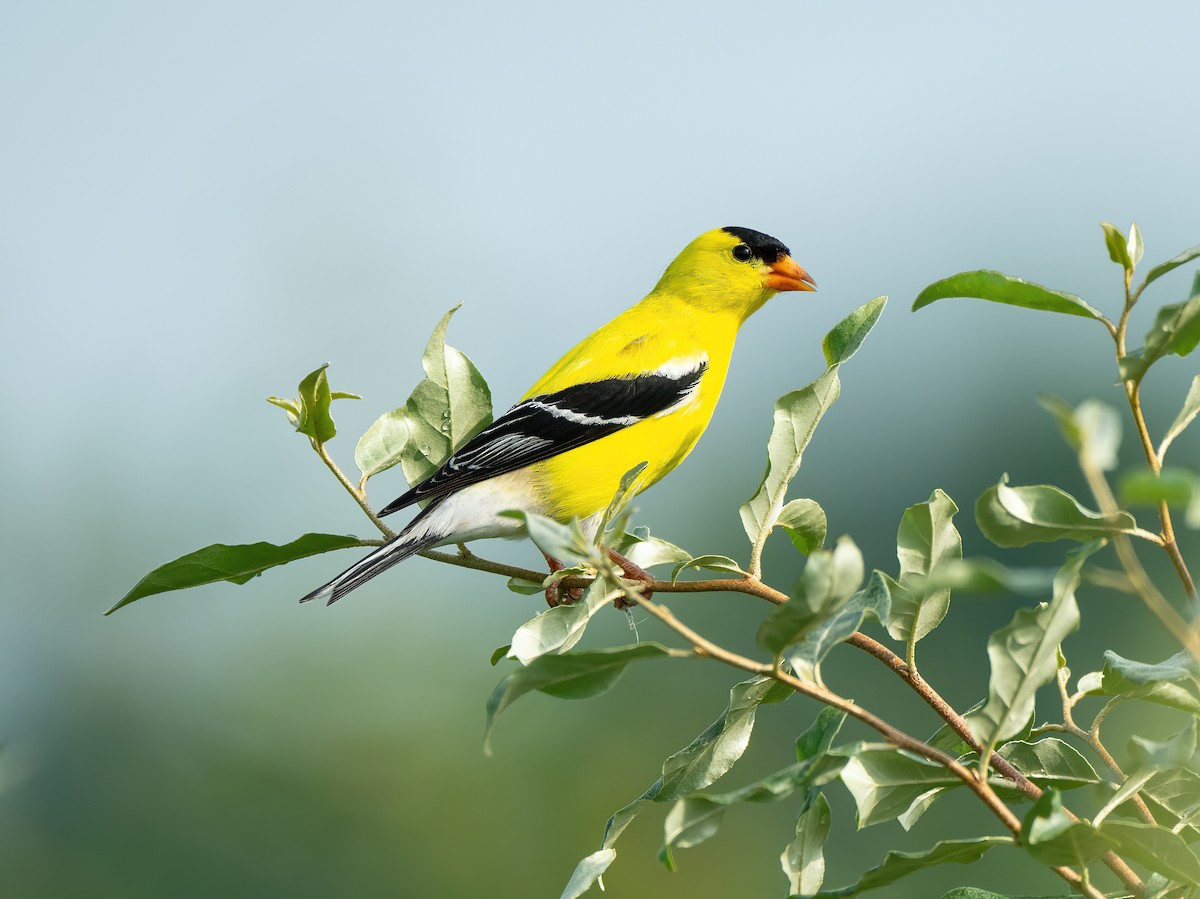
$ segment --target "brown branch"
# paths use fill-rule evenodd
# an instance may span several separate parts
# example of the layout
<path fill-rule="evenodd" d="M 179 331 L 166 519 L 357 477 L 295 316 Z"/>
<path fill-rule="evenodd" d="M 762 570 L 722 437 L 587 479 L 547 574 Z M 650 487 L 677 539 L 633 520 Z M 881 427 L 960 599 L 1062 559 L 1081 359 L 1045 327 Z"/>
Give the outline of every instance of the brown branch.
<path fill-rule="evenodd" d="M 985 779 L 977 778 L 974 773 L 952 757 L 886 722 L 853 701 L 844 698 L 822 686 L 805 682 L 782 671 L 776 666 L 760 663 L 725 649 L 709 641 L 677 619 L 670 610 L 644 598 L 633 588 L 627 587 L 626 592 L 640 607 L 688 641 L 698 655 L 716 660 L 748 672 L 772 678 L 801 694 L 838 709 L 868 725 L 894 745 L 941 765 L 961 780 L 1001 821 L 1018 841 L 1022 823 L 1000 799 Z M 1065 866 L 1052 867 L 1057 874 L 1090 899 L 1104 899 L 1103 894 L 1090 885 L 1074 870 Z"/>
<path fill-rule="evenodd" d="M 632 595 L 650 614 L 663 613 L 675 623 L 672 627 L 683 636 L 694 635 L 703 642 L 696 647 L 700 653 L 751 672 L 770 675 L 803 693 L 825 701 L 818 693 L 839 699 L 848 713 L 870 725 L 898 745 L 941 764 L 947 759 L 957 777 L 962 770 L 974 791 L 982 781 L 955 760 L 922 742 L 900 731 L 851 702 L 813 685 L 808 685 L 773 668 L 742 657 L 709 643 L 656 603 L 652 612 L 649 603 L 631 587 Z M 981 748 L 966 722 L 918 673 L 910 671 L 904 660 L 881 643 L 860 632 L 855 632 L 846 642 L 875 657 L 904 681 L 969 746 L 979 753 Z M 777 605 L 788 601 L 788 596 L 753 577 L 671 582 L 658 580 L 641 585 L 654 593 L 734 592 L 757 597 Z M 472 554 L 465 556 L 431 550 L 419 554 L 435 561 L 539 583 L 546 577 L 542 572 L 491 561 Z M 1036 801 L 1043 792 L 1004 758 L 994 754 L 989 759 L 990 767 Z M 1140 892 L 1144 885 L 1134 872 L 1118 857 L 1109 852 L 1103 861 L 1131 891 Z M 591 583 L 592 577 L 573 576 L 559 582 L 563 589 L 582 588 Z M 988 786 L 987 791 L 1016 823 L 1015 833 L 1019 833 L 1020 823 Z M 1065 869 L 1077 879 L 1069 881 L 1081 889 L 1079 874 Z M 985 797 L 984 801 L 1004 820 L 1008 820 Z"/>

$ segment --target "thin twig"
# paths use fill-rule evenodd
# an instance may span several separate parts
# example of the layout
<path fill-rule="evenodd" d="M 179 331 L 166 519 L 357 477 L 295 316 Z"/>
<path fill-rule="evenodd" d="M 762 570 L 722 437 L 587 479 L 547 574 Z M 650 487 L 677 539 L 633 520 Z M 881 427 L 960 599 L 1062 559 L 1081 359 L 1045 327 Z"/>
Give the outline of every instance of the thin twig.
<path fill-rule="evenodd" d="M 324 445 L 315 440 L 311 440 L 312 446 L 322 460 L 367 516 L 386 538 L 390 540 L 396 536 L 396 532 L 380 519 L 367 502 L 365 492 L 361 492 L 347 477 L 328 453 Z"/>

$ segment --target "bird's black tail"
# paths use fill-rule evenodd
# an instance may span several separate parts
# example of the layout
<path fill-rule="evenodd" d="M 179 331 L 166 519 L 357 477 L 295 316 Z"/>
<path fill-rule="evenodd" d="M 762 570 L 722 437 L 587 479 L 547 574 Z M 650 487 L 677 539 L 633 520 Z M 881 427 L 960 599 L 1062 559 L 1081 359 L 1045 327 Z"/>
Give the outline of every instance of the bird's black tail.
<path fill-rule="evenodd" d="M 299 601 L 303 603 L 325 598 L 330 605 L 385 570 L 417 553 L 436 545 L 446 539 L 444 535 L 419 526 L 424 512 L 406 528 L 389 542 L 370 553 L 323 586 L 311 592 Z"/>

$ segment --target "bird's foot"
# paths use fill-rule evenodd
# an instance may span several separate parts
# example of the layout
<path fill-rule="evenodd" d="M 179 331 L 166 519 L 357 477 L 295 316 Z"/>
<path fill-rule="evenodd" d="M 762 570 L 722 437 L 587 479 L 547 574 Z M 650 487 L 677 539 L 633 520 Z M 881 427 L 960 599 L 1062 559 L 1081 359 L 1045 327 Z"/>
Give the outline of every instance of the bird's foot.
<path fill-rule="evenodd" d="M 546 588 L 545 595 L 548 606 L 552 608 L 565 604 L 571 604 L 580 600 L 584 594 L 584 588 L 577 587 L 563 590 L 559 582 L 555 582 Z M 547 554 L 543 553 L 549 567 L 550 575 L 562 570 L 565 567 L 562 562 Z"/>
<path fill-rule="evenodd" d="M 653 592 L 649 585 L 655 581 L 653 575 L 614 550 L 608 549 L 606 551 L 610 559 L 620 567 L 625 578 L 638 583 L 635 588 L 642 597 L 648 600 L 652 598 Z M 622 594 L 614 602 L 615 607 L 619 609 L 626 609 L 636 606 L 638 602 Z"/>

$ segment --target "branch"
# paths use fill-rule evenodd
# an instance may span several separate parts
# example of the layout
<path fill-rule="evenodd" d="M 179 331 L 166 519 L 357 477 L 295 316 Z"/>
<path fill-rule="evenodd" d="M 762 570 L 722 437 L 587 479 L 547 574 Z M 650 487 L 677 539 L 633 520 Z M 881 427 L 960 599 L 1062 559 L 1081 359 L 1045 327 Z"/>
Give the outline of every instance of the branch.
<path fill-rule="evenodd" d="M 384 535 L 389 540 L 396 536 L 396 532 L 380 519 L 367 502 L 364 491 L 360 491 L 347 477 L 328 453 L 324 445 L 310 438 L 313 447 L 321 459 L 356 502 L 371 521 Z"/>
<path fill-rule="evenodd" d="M 894 745 L 935 762 L 955 775 L 994 813 L 1018 840 L 1022 823 L 999 798 L 985 779 L 978 778 L 954 758 L 898 729 L 855 703 L 823 687 L 805 682 L 780 670 L 777 666 L 760 663 L 725 649 L 709 641 L 678 620 L 670 610 L 646 599 L 635 589 L 621 582 L 626 594 L 643 609 L 689 642 L 698 655 L 716 660 L 747 672 L 770 677 L 790 687 L 796 692 L 838 709 L 861 721 L 878 732 Z M 1060 866 L 1052 868 L 1057 874 L 1090 899 L 1104 899 L 1103 895 L 1083 879 L 1079 873 L 1068 867 Z"/>

